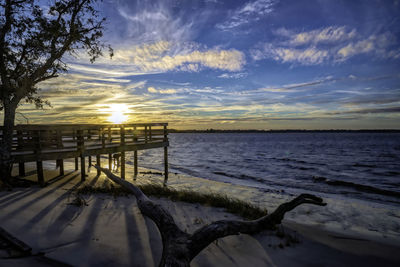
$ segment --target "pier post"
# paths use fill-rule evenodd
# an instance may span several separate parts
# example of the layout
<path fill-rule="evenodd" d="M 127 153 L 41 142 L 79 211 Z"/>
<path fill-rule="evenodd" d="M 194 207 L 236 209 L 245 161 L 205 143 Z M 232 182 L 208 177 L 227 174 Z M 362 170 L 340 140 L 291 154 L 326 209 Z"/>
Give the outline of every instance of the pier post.
<path fill-rule="evenodd" d="M 99 154 L 97 155 L 96 156 L 96 165 L 100 167 L 101 165 L 100 158 L 100 154 Z M 101 172 L 98 168 L 97 170 L 97 174 L 98 176 L 102 173 Z"/>
<path fill-rule="evenodd" d="M 137 150 L 134 150 L 134 180 L 138 179 L 137 178 L 138 172 L 138 155 Z M 133 130 L 133 142 L 136 143 L 138 141 L 136 127 L 134 127 Z"/>
<path fill-rule="evenodd" d="M 59 174 L 60 176 L 64 175 L 64 168 L 63 159 L 57 159 L 56 162 L 56 166 L 60 168 Z"/>
<path fill-rule="evenodd" d="M 44 184 L 44 179 L 43 166 L 42 161 L 37 161 L 36 164 L 37 169 L 37 173 L 38 181 L 41 187 L 42 186 L 43 188 Z"/>
<path fill-rule="evenodd" d="M 92 160 L 91 156 L 88 156 L 88 173 L 90 173 L 90 168 L 92 164 Z"/>
<path fill-rule="evenodd" d="M 153 127 L 149 126 L 149 140 L 152 141 L 152 128 Z"/>
<path fill-rule="evenodd" d="M 101 140 L 103 150 L 105 147 L 105 136 L 103 128 L 101 128 L 99 133 L 99 137 Z M 96 157 L 96 163 L 100 168 L 101 164 L 100 155 L 99 153 Z M 102 173 L 101 172 L 100 170 L 97 170 L 97 174 L 98 176 Z"/>
<path fill-rule="evenodd" d="M 138 154 L 136 149 L 134 152 L 134 180 L 136 180 L 138 173 Z"/>
<path fill-rule="evenodd" d="M 20 162 L 18 163 L 19 167 L 19 175 L 20 177 L 24 177 L 26 175 L 25 172 L 25 167 L 24 162 Z"/>
<path fill-rule="evenodd" d="M 165 186 L 168 180 L 168 147 L 164 147 L 164 184 Z"/>
<path fill-rule="evenodd" d="M 78 162 L 78 157 L 75 157 L 75 170 L 78 170 L 79 169 Z M 73 141 L 76 141 L 77 137 L 76 139 L 76 132 L 74 129 L 73 134 Z"/>
<path fill-rule="evenodd" d="M 121 154 L 121 178 L 124 179 L 125 179 L 125 151 L 122 151 Z M 125 130 L 124 126 L 121 126 L 120 130 L 121 140 L 120 144 L 125 150 Z"/>
<path fill-rule="evenodd" d="M 168 179 L 168 148 L 166 145 L 164 148 L 164 187 L 167 183 Z M 164 126 L 164 142 L 167 142 L 168 138 L 167 136 L 168 134 L 167 130 L 167 126 Z"/>
<path fill-rule="evenodd" d="M 108 155 L 109 170 L 112 171 L 113 167 L 112 169 L 112 155 L 110 152 Z M 110 145 L 112 142 L 111 131 L 111 127 L 108 127 L 108 139 Z"/>
<path fill-rule="evenodd" d="M 22 131 L 18 130 L 17 132 L 18 138 L 18 148 L 22 148 L 23 146 L 23 138 Z M 24 162 L 20 162 L 18 163 L 19 167 L 19 176 L 21 177 L 25 176 L 25 167 Z"/>
<path fill-rule="evenodd" d="M 78 135 L 78 141 L 77 145 L 78 149 L 80 152 L 81 170 L 81 181 L 85 181 L 85 175 L 86 177 L 85 168 L 85 158 L 83 154 L 84 150 L 84 142 L 83 131 L 81 130 L 79 130 L 77 131 Z"/>
<path fill-rule="evenodd" d="M 60 168 L 60 173 L 59 171 L 60 176 L 63 176 L 64 174 L 64 164 L 63 159 L 57 159 L 57 161 L 56 165 Z M 57 130 L 57 148 L 61 149 L 63 146 L 62 142 L 62 138 L 61 131 L 59 130 Z"/>
<path fill-rule="evenodd" d="M 80 158 L 81 164 L 81 180 L 82 182 L 85 181 L 85 175 L 86 177 L 85 168 L 85 159 L 83 155 L 82 154 Z"/>
<path fill-rule="evenodd" d="M 41 160 L 37 160 L 36 162 L 37 174 L 38 182 L 42 187 L 45 185 L 44 180 L 43 165 Z M 38 157 L 38 159 L 41 155 L 41 143 L 40 130 L 36 132 L 36 153 Z"/>

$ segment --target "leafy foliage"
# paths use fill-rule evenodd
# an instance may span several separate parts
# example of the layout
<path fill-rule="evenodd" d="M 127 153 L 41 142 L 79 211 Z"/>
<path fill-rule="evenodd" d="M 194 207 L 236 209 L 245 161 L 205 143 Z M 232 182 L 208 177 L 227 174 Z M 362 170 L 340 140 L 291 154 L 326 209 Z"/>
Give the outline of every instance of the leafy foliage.
<path fill-rule="evenodd" d="M 39 0 L 0 0 L 0 82 L 1 89 L 0 94 L 1 108 L 12 102 L 16 107 L 22 99 L 40 108 L 49 103 L 38 96 L 39 90 L 37 84 L 41 82 L 58 76 L 58 74 L 67 70 L 67 66 L 63 59 L 64 54 L 76 55 L 78 51 L 85 50 L 89 56 L 91 63 L 101 54 L 105 44 L 101 41 L 103 26 L 105 19 L 99 17 L 99 13 L 94 7 L 95 0 L 59 0 L 52 2 L 42 2 L 39 6 Z M 49 7 L 42 4 L 50 3 Z"/>

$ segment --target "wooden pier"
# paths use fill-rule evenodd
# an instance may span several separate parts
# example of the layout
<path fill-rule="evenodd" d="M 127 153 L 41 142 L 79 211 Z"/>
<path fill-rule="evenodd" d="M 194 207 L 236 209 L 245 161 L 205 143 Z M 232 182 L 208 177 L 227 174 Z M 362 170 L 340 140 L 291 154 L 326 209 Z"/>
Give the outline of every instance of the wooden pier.
<path fill-rule="evenodd" d="M 81 169 L 81 180 L 84 181 L 86 176 L 85 158 L 88 158 L 88 165 L 92 165 L 92 157 L 96 157 L 96 164 L 101 165 L 100 155 L 108 155 L 108 167 L 112 170 L 113 155 L 117 154 L 120 159 L 120 164 L 121 178 L 125 179 L 125 170 L 126 152 L 130 151 L 134 151 L 134 175 L 137 176 L 138 172 L 138 155 L 136 151 L 155 148 L 164 148 L 164 174 L 165 172 L 164 184 L 168 179 L 168 149 L 169 143 L 168 138 L 167 123 L 147 123 L 145 124 L 72 124 L 36 125 L 32 124 L 26 125 L 15 125 L 14 130 L 12 153 L 13 161 L 19 165 L 19 176 L 25 176 L 25 162 L 36 162 L 38 182 L 43 186 L 45 183 L 42 162 L 48 160 L 55 160 L 60 170 L 60 175 L 64 175 L 64 159 L 75 158 L 75 170 Z M 2 127 L 0 127 L 0 140 L 2 137 Z"/>

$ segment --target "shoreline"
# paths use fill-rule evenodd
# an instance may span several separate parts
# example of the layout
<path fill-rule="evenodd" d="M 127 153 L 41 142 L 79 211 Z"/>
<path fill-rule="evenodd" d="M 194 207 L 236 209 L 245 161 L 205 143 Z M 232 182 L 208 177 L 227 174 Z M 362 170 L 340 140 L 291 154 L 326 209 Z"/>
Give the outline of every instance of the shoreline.
<path fill-rule="evenodd" d="M 293 129 L 271 130 L 244 129 L 242 130 L 226 129 L 228 130 L 215 129 L 199 130 L 191 129 L 187 130 L 169 129 L 169 133 L 400 133 L 400 129 L 360 129 L 356 130 L 344 129 L 327 129 L 315 130 Z"/>
<path fill-rule="evenodd" d="M 389 228 L 384 231 L 368 230 L 363 223 L 357 222 L 369 217 L 372 226 L 376 220 L 389 224 L 388 219 L 381 218 L 382 213 L 389 212 L 380 210 L 376 207 L 365 207 L 359 204 L 338 202 L 337 200 L 325 199 L 328 203 L 328 207 L 315 207 L 304 205 L 287 214 L 283 222 L 284 227 L 291 231 L 296 231 L 301 240 L 300 244 L 281 249 L 277 246 L 281 240 L 274 240 L 271 234 L 265 233 L 254 236 L 224 237 L 222 244 L 227 243 L 223 250 L 232 250 L 232 243 L 237 245 L 238 239 L 249 246 L 264 247 L 253 252 L 247 251 L 245 256 L 242 250 L 234 261 L 236 264 L 251 255 L 257 263 L 263 262 L 270 266 L 279 266 L 287 257 L 293 261 L 288 263 L 296 263 L 293 257 L 301 251 L 311 253 L 305 261 L 309 263 L 318 262 L 316 252 L 308 249 L 317 247 L 327 258 L 334 262 L 333 250 L 340 251 L 343 255 L 337 258 L 338 262 L 351 262 L 355 259 L 370 258 L 370 263 L 388 259 L 387 263 L 400 262 L 400 258 L 394 251 L 399 248 L 399 234 Z M 119 222 L 117 228 L 126 228 L 127 221 L 122 219 L 133 212 L 135 216 L 135 224 L 144 220 L 146 227 L 150 227 L 147 219 L 143 219 L 136 208 L 129 204 L 135 201 L 133 196 L 114 198 L 108 195 L 86 195 L 89 206 L 80 208 L 66 204 L 72 201 L 73 196 L 67 191 L 79 185 L 79 172 L 73 172 L 67 162 L 66 166 L 65 177 L 44 188 L 35 187 L 27 188 L 19 188 L 10 192 L 0 192 L 2 226 L 36 249 L 40 249 L 71 241 L 70 235 L 63 236 L 63 231 L 72 232 L 75 238 L 79 239 L 83 229 L 96 233 L 95 229 L 90 230 L 89 221 L 96 225 L 98 220 L 113 224 L 112 218 Z M 206 190 L 239 198 L 266 208 L 270 211 L 290 197 L 280 194 L 259 191 L 255 189 L 212 181 L 180 174 L 170 174 L 168 185 L 177 190 Z M 171 211 L 182 228 L 188 230 L 195 228 L 208 221 L 238 217 L 226 213 L 220 208 L 205 207 L 197 204 L 174 202 L 164 199 L 158 199 L 164 207 Z M 211 261 L 217 264 L 228 264 L 224 255 L 214 255 L 215 247 L 206 249 L 204 253 L 195 258 L 193 266 L 204 266 Z M 161 243 L 154 240 L 139 250 L 146 255 L 144 265 L 151 266 L 157 263 L 157 257 Z M 139 168 L 140 174 L 136 183 L 162 183 L 163 177 L 149 169 Z M 85 184 L 108 184 L 108 180 L 103 174 L 95 179 L 95 172 L 92 167 Z M 52 252 L 45 253 L 50 257 L 68 263 L 68 249 L 56 249 Z M 105 233 L 110 231 L 119 238 L 123 238 L 117 229 L 104 229 L 99 227 L 101 239 L 108 243 L 111 233 Z M 140 237 L 141 242 L 149 238 L 150 240 L 160 238 L 139 227 L 136 238 L 128 233 L 133 239 Z M 57 176 L 58 172 L 50 165 L 46 165 L 46 177 Z M 60 231 L 53 222 L 61 223 L 61 239 L 52 236 L 53 231 Z M 132 170 L 127 167 L 127 180 L 131 179 Z M 77 241 L 73 248 L 77 250 L 83 245 Z M 125 243 L 135 243 L 140 241 L 127 239 Z M 392 214 L 400 220 L 399 210 Z M 89 240 L 85 243 L 96 244 L 96 240 Z M 108 246 L 103 243 L 98 252 Z M 358 218 L 353 216 L 356 210 L 359 214 Z M 93 253 L 90 248 L 84 253 Z M 115 245 L 113 249 L 124 249 Z M 341 214 L 335 214 L 342 208 Z M 194 218 L 201 219 L 198 221 L 191 220 Z M 113 257 L 107 254 L 108 260 Z M 36 175 L 31 172 L 32 179 Z M 240 246 L 243 251 L 247 247 Z M 391 229 L 397 229 L 394 224 Z M 49 227 L 54 230 L 45 229 Z"/>

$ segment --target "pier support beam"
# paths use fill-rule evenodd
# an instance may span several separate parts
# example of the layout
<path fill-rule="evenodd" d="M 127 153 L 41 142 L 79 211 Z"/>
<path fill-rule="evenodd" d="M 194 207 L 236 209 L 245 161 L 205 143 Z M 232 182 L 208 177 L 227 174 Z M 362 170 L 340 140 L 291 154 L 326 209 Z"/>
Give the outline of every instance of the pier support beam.
<path fill-rule="evenodd" d="M 109 170 L 112 171 L 112 154 L 110 154 L 112 153 L 108 154 L 108 160 Z"/>
<path fill-rule="evenodd" d="M 124 179 L 125 179 L 125 152 L 121 152 L 121 178 Z"/>
<path fill-rule="evenodd" d="M 25 167 L 24 162 L 19 162 L 19 175 L 20 177 L 24 177 L 26 175 L 25 172 Z"/>
<path fill-rule="evenodd" d="M 42 161 L 37 161 L 36 164 L 37 170 L 37 174 L 38 182 L 42 188 L 45 184 L 44 183 L 44 179 L 43 166 Z"/>
<path fill-rule="evenodd" d="M 75 170 L 78 170 L 79 168 L 79 166 L 78 161 L 79 161 L 77 156 L 75 159 Z"/>
<path fill-rule="evenodd" d="M 60 176 L 64 175 L 64 164 L 63 159 L 59 159 L 56 161 L 56 165 L 60 168 Z"/>
<path fill-rule="evenodd" d="M 80 157 L 81 163 L 81 180 L 82 182 L 85 181 L 85 175 L 86 177 L 85 168 L 85 157 L 83 156 Z"/>
<path fill-rule="evenodd" d="M 92 165 L 92 159 L 90 155 L 88 158 L 88 173 L 90 173 L 90 168 Z"/>
<path fill-rule="evenodd" d="M 100 155 L 98 155 L 100 154 L 96 155 L 96 163 L 100 168 L 101 164 L 100 159 Z M 97 169 L 97 175 L 98 177 L 101 173 L 101 170 Z"/>
<path fill-rule="evenodd" d="M 164 184 L 165 186 L 168 180 L 168 147 L 164 147 Z"/>
<path fill-rule="evenodd" d="M 138 154 L 136 149 L 134 152 L 134 180 L 136 180 L 138 173 Z"/>

